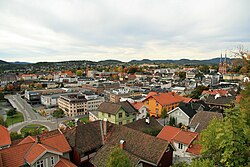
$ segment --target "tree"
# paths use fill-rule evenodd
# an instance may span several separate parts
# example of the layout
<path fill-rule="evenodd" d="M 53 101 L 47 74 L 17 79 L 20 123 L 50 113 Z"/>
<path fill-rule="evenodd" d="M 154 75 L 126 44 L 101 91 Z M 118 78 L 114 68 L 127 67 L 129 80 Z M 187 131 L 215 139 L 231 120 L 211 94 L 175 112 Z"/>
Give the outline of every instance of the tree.
<path fill-rule="evenodd" d="M 198 86 L 191 92 L 190 97 L 193 98 L 198 99 L 204 90 L 209 90 L 209 88 L 205 86 L 201 85 L 202 86 Z"/>
<path fill-rule="evenodd" d="M 165 120 L 167 116 L 167 113 L 166 108 L 163 108 L 162 112 L 161 113 L 161 118 L 164 119 L 164 127 L 165 125 Z"/>
<path fill-rule="evenodd" d="M 170 116 L 169 125 L 171 126 L 175 126 L 176 121 L 175 118 Z"/>
<path fill-rule="evenodd" d="M 61 109 L 57 109 L 59 110 L 55 110 L 52 115 L 53 117 L 60 118 L 64 117 L 64 115 L 65 115 L 63 110 Z"/>
<path fill-rule="evenodd" d="M 180 78 L 181 80 L 182 78 L 182 80 L 186 78 L 186 72 L 179 72 L 178 74 Z"/>
<path fill-rule="evenodd" d="M 207 74 L 209 73 L 209 66 L 205 65 L 201 66 L 199 69 L 202 73 Z"/>
<path fill-rule="evenodd" d="M 193 159 L 189 167 L 214 167 L 215 166 L 213 161 L 212 161 L 208 159 Z"/>
<path fill-rule="evenodd" d="M 245 115 L 247 121 L 247 125 L 250 126 L 250 109 L 249 105 L 250 99 L 250 83 L 249 83 L 245 86 L 245 90 L 242 90 L 240 96 L 241 97 L 240 100 L 240 108 L 241 110 Z"/>
<path fill-rule="evenodd" d="M 11 140 L 14 140 L 23 138 L 23 136 L 22 135 L 17 133 L 18 132 L 11 132 L 10 135 Z"/>
<path fill-rule="evenodd" d="M 126 153 L 121 148 L 117 147 L 115 147 L 115 149 L 114 147 L 109 155 L 107 163 L 107 165 L 105 166 L 110 167 L 131 167 L 131 164 L 129 159 Z"/>
<path fill-rule="evenodd" d="M 81 70 L 77 70 L 76 73 L 77 76 L 82 76 L 83 75 L 83 71 Z"/>
<path fill-rule="evenodd" d="M 207 158 L 215 163 L 215 165 L 228 167 L 241 166 L 247 166 L 250 160 L 249 156 L 250 152 L 250 134 L 249 127 L 245 118 L 244 113 L 239 110 L 239 108 L 234 108 L 234 109 L 226 111 L 224 120 L 220 120 L 216 119 L 212 120 L 208 127 L 201 133 L 202 157 L 206 159 Z"/>
<path fill-rule="evenodd" d="M 7 116 L 11 116 L 10 117 L 14 116 L 17 112 L 15 108 L 10 109 L 7 113 Z"/>
<path fill-rule="evenodd" d="M 1 114 L 0 117 L 0 125 L 2 125 L 6 127 L 8 127 L 7 123 L 5 122 Z"/>

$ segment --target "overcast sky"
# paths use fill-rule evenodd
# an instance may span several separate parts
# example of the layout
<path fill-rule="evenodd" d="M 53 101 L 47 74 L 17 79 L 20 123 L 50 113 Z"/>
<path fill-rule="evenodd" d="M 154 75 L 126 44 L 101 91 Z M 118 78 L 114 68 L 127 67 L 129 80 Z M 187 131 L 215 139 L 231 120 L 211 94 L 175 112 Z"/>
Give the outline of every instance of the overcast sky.
<path fill-rule="evenodd" d="M 180 59 L 184 58 L 195 59 L 207 59 L 221 56 L 220 55 L 221 50 L 229 50 L 235 48 L 238 44 L 243 44 L 245 48 L 250 49 L 250 0 L 15 0 L 0 0 L 0 59 L 8 61 L 26 61 L 30 62 L 47 61 L 82 60 L 94 60 L 115 59 L 124 61 L 128 61 L 132 59 Z"/>

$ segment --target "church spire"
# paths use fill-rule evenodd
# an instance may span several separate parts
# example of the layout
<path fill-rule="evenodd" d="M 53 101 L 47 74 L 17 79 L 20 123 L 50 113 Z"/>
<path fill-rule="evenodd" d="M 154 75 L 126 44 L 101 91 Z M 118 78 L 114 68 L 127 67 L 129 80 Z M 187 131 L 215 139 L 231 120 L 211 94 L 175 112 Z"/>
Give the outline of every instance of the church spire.
<path fill-rule="evenodd" d="M 225 57 L 224 62 L 226 65 L 227 61 L 227 51 L 225 51 Z"/>
<path fill-rule="evenodd" d="M 222 50 L 221 52 L 220 63 L 222 63 Z"/>

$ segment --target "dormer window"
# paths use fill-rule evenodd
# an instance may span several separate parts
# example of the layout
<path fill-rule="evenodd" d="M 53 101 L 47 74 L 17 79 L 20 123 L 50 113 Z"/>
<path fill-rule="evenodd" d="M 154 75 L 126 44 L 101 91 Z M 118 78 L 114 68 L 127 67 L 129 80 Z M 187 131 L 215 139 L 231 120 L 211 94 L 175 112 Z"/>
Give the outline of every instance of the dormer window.
<path fill-rule="evenodd" d="M 44 162 L 44 160 L 39 160 L 41 161 L 37 161 L 36 166 L 37 167 L 45 167 Z"/>

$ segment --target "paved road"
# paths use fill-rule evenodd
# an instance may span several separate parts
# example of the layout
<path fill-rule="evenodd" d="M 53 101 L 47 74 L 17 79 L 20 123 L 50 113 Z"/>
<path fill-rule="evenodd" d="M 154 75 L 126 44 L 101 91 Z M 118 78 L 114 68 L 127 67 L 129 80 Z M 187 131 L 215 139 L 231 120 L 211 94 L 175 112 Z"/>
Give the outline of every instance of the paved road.
<path fill-rule="evenodd" d="M 18 111 L 22 113 L 24 117 L 24 122 L 17 123 L 13 125 L 8 127 L 8 130 L 11 132 L 16 132 L 20 133 L 20 131 L 23 127 L 28 125 L 31 124 L 39 124 L 44 126 L 48 128 L 49 131 L 57 129 L 59 124 L 67 120 L 72 120 L 73 118 L 68 117 L 56 119 L 48 120 L 44 117 L 37 113 L 33 111 L 33 109 L 31 105 L 27 103 L 24 99 L 22 99 L 20 95 L 8 95 L 4 97 L 7 99 L 8 99 L 12 106 L 18 110 L 16 111 Z"/>
<path fill-rule="evenodd" d="M 21 112 L 22 113 L 24 117 L 24 121 L 37 120 L 45 120 L 45 118 L 40 115 L 39 114 L 34 112 L 32 106 L 29 104 L 23 99 L 22 99 L 20 95 L 8 95 L 4 97 L 7 98 L 13 107 L 17 109 L 17 111 Z"/>

